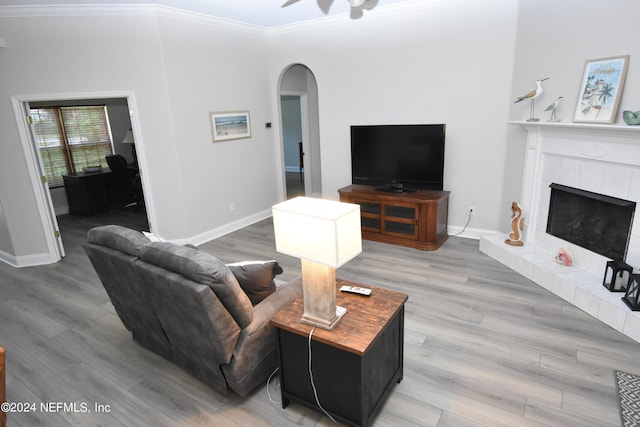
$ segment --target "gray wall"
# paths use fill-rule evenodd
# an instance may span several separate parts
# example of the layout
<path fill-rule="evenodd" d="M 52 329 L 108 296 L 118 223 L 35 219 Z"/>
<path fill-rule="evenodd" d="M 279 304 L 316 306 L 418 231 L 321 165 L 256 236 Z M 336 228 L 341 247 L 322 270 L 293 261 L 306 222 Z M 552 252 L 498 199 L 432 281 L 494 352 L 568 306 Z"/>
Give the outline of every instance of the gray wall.
<path fill-rule="evenodd" d="M 296 32 L 275 32 L 272 36 L 271 74 L 275 76 L 289 64 L 300 63 L 312 70 L 318 85 L 319 119 L 323 196 L 337 199 L 337 190 L 350 183 L 350 125 L 366 124 L 447 123 L 444 188 L 451 191 L 449 217 L 450 231 L 460 230 L 467 220 L 468 206 L 476 206 L 477 213 L 469 227 L 475 231 L 497 230 L 507 220 L 509 207 L 503 199 L 507 126 L 510 105 L 513 61 L 516 50 L 518 3 L 506 0 L 445 2 L 411 2 L 412 9 L 395 8 L 387 13 L 368 14 L 361 20 L 299 27 Z"/>
<path fill-rule="evenodd" d="M 469 205 L 478 210 L 468 229 L 470 235 L 508 228 L 509 203 L 519 196 L 523 136 L 507 120 L 524 118 L 523 104 L 513 104 L 514 97 L 529 89 L 537 78 L 551 76 L 545 87 L 545 95 L 566 94 L 567 103 L 559 115 L 567 121 L 575 101 L 584 60 L 627 53 L 632 57 L 621 109 L 639 109 L 633 96 L 638 90 L 640 70 L 635 65 L 638 28 L 634 20 L 640 7 L 634 0 L 593 1 L 507 0 L 462 0 L 449 2 L 407 2 L 406 6 L 376 10 L 359 20 L 337 19 L 267 31 L 198 16 L 174 15 L 166 10 L 149 8 L 147 13 L 48 17 L 12 17 L 0 15 L 0 30 L 8 46 L 0 50 L 3 81 L 0 92 L 0 171 L 12 180 L 0 179 L 0 252 L 18 257 L 36 255 L 45 250 L 43 234 L 9 98 L 14 95 L 127 91 L 134 93 L 139 153 L 144 152 L 145 189 L 148 202 L 155 213 L 155 232 L 172 239 L 202 240 L 267 214 L 282 195 L 278 82 L 283 72 L 293 64 L 305 64 L 317 81 L 317 111 L 323 197 L 337 198 L 337 189 L 350 183 L 349 126 L 353 124 L 447 123 L 445 188 L 451 191 L 449 222 L 452 233 L 465 224 Z M 252 138 L 212 144 L 209 111 L 250 110 Z M 47 68 L 47 78 L 42 78 L 42 64 L 59 64 Z M 276 125 L 266 130 L 266 121 Z M 541 98 L 540 106 L 551 99 Z"/>
<path fill-rule="evenodd" d="M 266 62 L 266 40 L 263 32 L 226 24 L 215 25 L 198 17 L 175 16 L 149 8 L 149 14 L 81 16 L 67 17 L 0 17 L 0 28 L 8 46 L 0 50 L 0 61 L 4 82 L 0 87 L 0 98 L 7 100 L 13 95 L 51 98 L 51 94 L 88 94 L 129 91 L 134 95 L 137 116 L 133 118 L 137 134 L 136 146 L 145 159 L 141 164 L 144 170 L 145 200 L 154 213 L 154 231 L 167 238 L 196 240 L 207 238 L 235 221 L 262 216 L 279 200 L 276 173 L 276 149 L 272 132 L 264 127 L 265 122 L 274 120 L 271 109 L 271 93 L 263 66 Z M 13 180 L 0 179 L 0 199 L 4 213 L 1 229 L 9 229 L 9 237 L 0 232 L 0 251 L 19 258 L 43 254 L 47 249 L 41 224 L 11 103 L 0 103 L 0 170 Z M 209 112 L 248 110 L 252 121 L 252 137 L 248 139 L 212 143 Z M 42 77 L 42 64 L 59 64 L 48 68 L 46 78 Z"/>

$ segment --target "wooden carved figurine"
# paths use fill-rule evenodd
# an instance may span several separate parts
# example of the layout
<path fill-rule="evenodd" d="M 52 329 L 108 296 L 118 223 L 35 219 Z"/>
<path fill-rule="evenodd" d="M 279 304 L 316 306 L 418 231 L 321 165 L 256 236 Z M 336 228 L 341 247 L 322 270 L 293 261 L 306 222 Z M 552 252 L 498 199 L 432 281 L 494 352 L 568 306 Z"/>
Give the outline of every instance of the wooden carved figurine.
<path fill-rule="evenodd" d="M 521 236 L 520 232 L 524 227 L 524 219 L 522 216 L 522 210 L 514 200 L 511 207 L 512 213 L 511 219 L 512 217 L 511 226 L 512 231 L 509 235 L 509 239 L 505 240 L 505 243 L 514 246 L 522 246 L 525 244 L 520 240 Z"/>

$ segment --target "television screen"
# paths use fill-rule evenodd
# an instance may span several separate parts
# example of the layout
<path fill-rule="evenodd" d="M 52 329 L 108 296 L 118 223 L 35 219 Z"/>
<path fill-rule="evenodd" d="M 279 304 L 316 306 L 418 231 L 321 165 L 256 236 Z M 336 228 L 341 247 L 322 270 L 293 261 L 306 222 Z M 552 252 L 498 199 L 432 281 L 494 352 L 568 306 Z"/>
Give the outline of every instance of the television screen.
<path fill-rule="evenodd" d="M 422 189 L 443 190 L 443 177 L 445 134 L 446 124 L 423 124 L 421 125 L 381 125 L 351 126 L 352 183 L 378 186 L 381 190 L 396 191 L 408 191 Z"/>

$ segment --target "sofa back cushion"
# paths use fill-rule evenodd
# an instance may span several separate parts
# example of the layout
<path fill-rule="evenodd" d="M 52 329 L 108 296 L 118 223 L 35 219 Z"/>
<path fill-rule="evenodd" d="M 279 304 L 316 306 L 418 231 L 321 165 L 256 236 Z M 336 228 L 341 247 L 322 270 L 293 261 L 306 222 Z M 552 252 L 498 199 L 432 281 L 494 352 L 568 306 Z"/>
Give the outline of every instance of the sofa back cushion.
<path fill-rule="evenodd" d="M 170 346 L 151 302 L 146 291 L 139 281 L 134 271 L 134 266 L 138 261 L 137 255 L 139 248 L 150 242 L 139 232 L 115 225 L 108 225 L 93 228 L 87 232 L 87 242 L 83 245 L 88 257 L 105 289 L 120 319 L 127 329 L 132 332 L 133 338 L 139 343 L 149 349 L 166 357 L 170 357 Z"/>
<path fill-rule="evenodd" d="M 227 390 L 226 382 L 219 366 L 230 362 L 241 332 L 239 324 L 208 285 L 197 283 L 183 275 L 158 265 L 142 260 L 134 263 L 139 282 L 146 289 L 147 297 L 154 307 L 173 351 L 173 361 L 196 377 L 223 393 Z"/>
<path fill-rule="evenodd" d="M 144 261 L 161 267 L 165 269 L 176 273 L 194 282 L 209 286 L 242 329 L 244 328 L 253 320 L 253 310 L 251 302 L 228 267 L 216 257 L 193 248 L 166 242 L 156 243 L 152 242 L 139 249 L 139 258 Z"/>
<path fill-rule="evenodd" d="M 151 241 L 143 235 L 143 233 L 117 225 L 106 225 L 90 229 L 87 234 L 87 242 L 106 247 L 137 257 L 139 248 Z"/>

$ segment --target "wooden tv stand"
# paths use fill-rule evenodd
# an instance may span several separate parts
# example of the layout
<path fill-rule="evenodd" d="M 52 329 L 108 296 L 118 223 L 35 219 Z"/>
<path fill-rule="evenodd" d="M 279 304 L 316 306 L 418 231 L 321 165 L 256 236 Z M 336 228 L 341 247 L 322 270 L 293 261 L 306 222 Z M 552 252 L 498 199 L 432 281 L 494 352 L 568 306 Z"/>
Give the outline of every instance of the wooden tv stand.
<path fill-rule="evenodd" d="M 448 239 L 447 224 L 449 191 L 420 190 L 413 192 L 400 193 L 380 191 L 371 186 L 361 185 L 351 185 L 338 190 L 342 202 L 360 204 L 362 235 L 363 239 L 410 247 L 422 250 L 436 250 Z"/>

